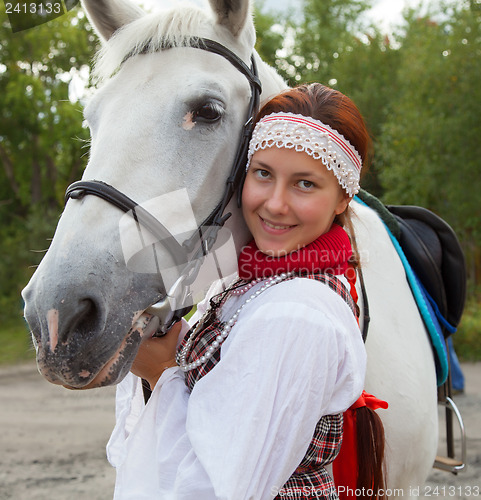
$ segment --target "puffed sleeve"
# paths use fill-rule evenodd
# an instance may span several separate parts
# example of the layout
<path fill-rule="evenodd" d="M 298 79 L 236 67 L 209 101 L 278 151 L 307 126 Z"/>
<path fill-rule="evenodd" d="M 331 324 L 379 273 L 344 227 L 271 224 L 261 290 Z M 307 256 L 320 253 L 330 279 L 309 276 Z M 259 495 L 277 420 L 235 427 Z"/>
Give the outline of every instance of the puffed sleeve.
<path fill-rule="evenodd" d="M 177 368 L 166 370 L 156 386 L 151 399 L 138 418 L 137 423 L 124 441 L 125 452 L 118 475 L 115 498 L 146 498 L 211 500 L 216 499 L 269 499 L 274 497 L 302 460 L 312 438 L 315 427 L 321 416 L 345 411 L 362 392 L 365 369 L 365 351 L 356 321 L 344 301 L 326 286 L 311 280 L 293 280 L 271 288 L 243 309 L 239 320 L 222 346 L 221 361 L 188 392 L 183 381 L 183 373 Z M 136 483 L 136 496 L 128 494 L 130 481 Z M 139 491 L 155 491 L 156 496 L 139 496 Z"/>

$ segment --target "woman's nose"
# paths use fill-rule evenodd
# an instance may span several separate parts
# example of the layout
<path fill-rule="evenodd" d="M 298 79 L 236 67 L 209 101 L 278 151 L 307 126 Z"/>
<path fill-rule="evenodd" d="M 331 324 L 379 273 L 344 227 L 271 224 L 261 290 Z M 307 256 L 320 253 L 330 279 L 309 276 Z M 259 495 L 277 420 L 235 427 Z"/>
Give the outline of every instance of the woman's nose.
<path fill-rule="evenodd" d="M 289 209 L 288 196 L 287 190 L 284 186 L 280 185 L 274 186 L 265 202 L 265 206 L 268 211 L 273 214 L 283 214 L 287 213 Z"/>

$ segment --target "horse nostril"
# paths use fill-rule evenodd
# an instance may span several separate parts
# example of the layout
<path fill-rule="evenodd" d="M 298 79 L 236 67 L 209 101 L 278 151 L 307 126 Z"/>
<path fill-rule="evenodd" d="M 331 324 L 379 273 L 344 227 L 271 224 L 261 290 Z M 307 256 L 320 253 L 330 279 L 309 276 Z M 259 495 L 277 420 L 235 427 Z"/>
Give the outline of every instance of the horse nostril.
<path fill-rule="evenodd" d="M 76 307 L 72 307 L 70 311 L 65 311 L 67 320 L 63 329 L 59 330 L 59 335 L 64 342 L 72 336 L 78 337 L 84 339 L 89 337 L 99 329 L 100 315 L 100 310 L 96 301 L 92 298 L 86 298 L 78 300 Z"/>

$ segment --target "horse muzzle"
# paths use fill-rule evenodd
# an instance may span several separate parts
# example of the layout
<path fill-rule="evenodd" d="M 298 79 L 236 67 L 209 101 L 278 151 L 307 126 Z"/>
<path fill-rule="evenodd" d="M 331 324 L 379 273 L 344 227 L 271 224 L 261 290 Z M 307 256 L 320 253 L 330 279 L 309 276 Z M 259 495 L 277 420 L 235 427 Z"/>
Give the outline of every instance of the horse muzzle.
<path fill-rule="evenodd" d="M 157 330 L 159 322 L 158 318 L 146 313 L 136 313 L 128 333 L 121 333 L 125 329 L 121 328 L 118 332 L 110 331 L 104 334 L 111 338 L 121 338 L 120 342 L 100 342 L 98 336 L 93 336 L 91 332 L 71 329 L 66 333 L 62 329 L 59 322 L 59 311 L 51 309 L 47 312 L 46 330 L 39 326 L 31 329 L 37 356 L 37 363 L 39 371 L 49 382 L 71 389 L 89 389 L 118 383 L 127 373 L 137 353 L 138 347 L 143 337 L 152 336 Z M 27 321 L 35 326 L 36 318 L 31 319 L 26 312 Z M 86 342 L 84 338 L 90 335 L 91 339 Z"/>
<path fill-rule="evenodd" d="M 73 265 L 65 266 L 59 263 L 58 255 L 53 258 L 46 257 L 22 293 L 25 303 L 25 318 L 30 328 L 36 352 L 39 371 L 49 382 L 78 389 L 117 384 L 128 372 L 134 359 L 143 336 L 155 334 L 158 327 L 158 319 L 143 312 L 161 296 L 157 277 L 123 272 L 97 272 L 90 266 L 89 273 L 73 271 Z M 54 276 L 61 276 L 63 280 L 57 280 Z M 54 263 L 55 273 L 51 272 Z"/>

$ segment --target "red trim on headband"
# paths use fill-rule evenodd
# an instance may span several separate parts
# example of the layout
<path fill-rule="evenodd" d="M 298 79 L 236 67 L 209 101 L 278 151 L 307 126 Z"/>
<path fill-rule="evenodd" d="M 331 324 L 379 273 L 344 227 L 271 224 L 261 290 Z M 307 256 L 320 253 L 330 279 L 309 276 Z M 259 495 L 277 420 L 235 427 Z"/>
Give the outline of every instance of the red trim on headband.
<path fill-rule="evenodd" d="M 275 115 L 270 115 L 265 117 L 260 120 L 260 123 L 264 123 L 281 120 L 306 125 L 317 130 L 328 134 L 330 138 L 336 142 L 349 157 L 353 163 L 356 169 L 360 172 L 362 165 L 359 156 L 355 154 L 351 148 L 353 148 L 346 139 L 342 138 L 338 132 L 317 120 L 306 117 L 304 118 L 287 114 L 276 113 Z"/>

